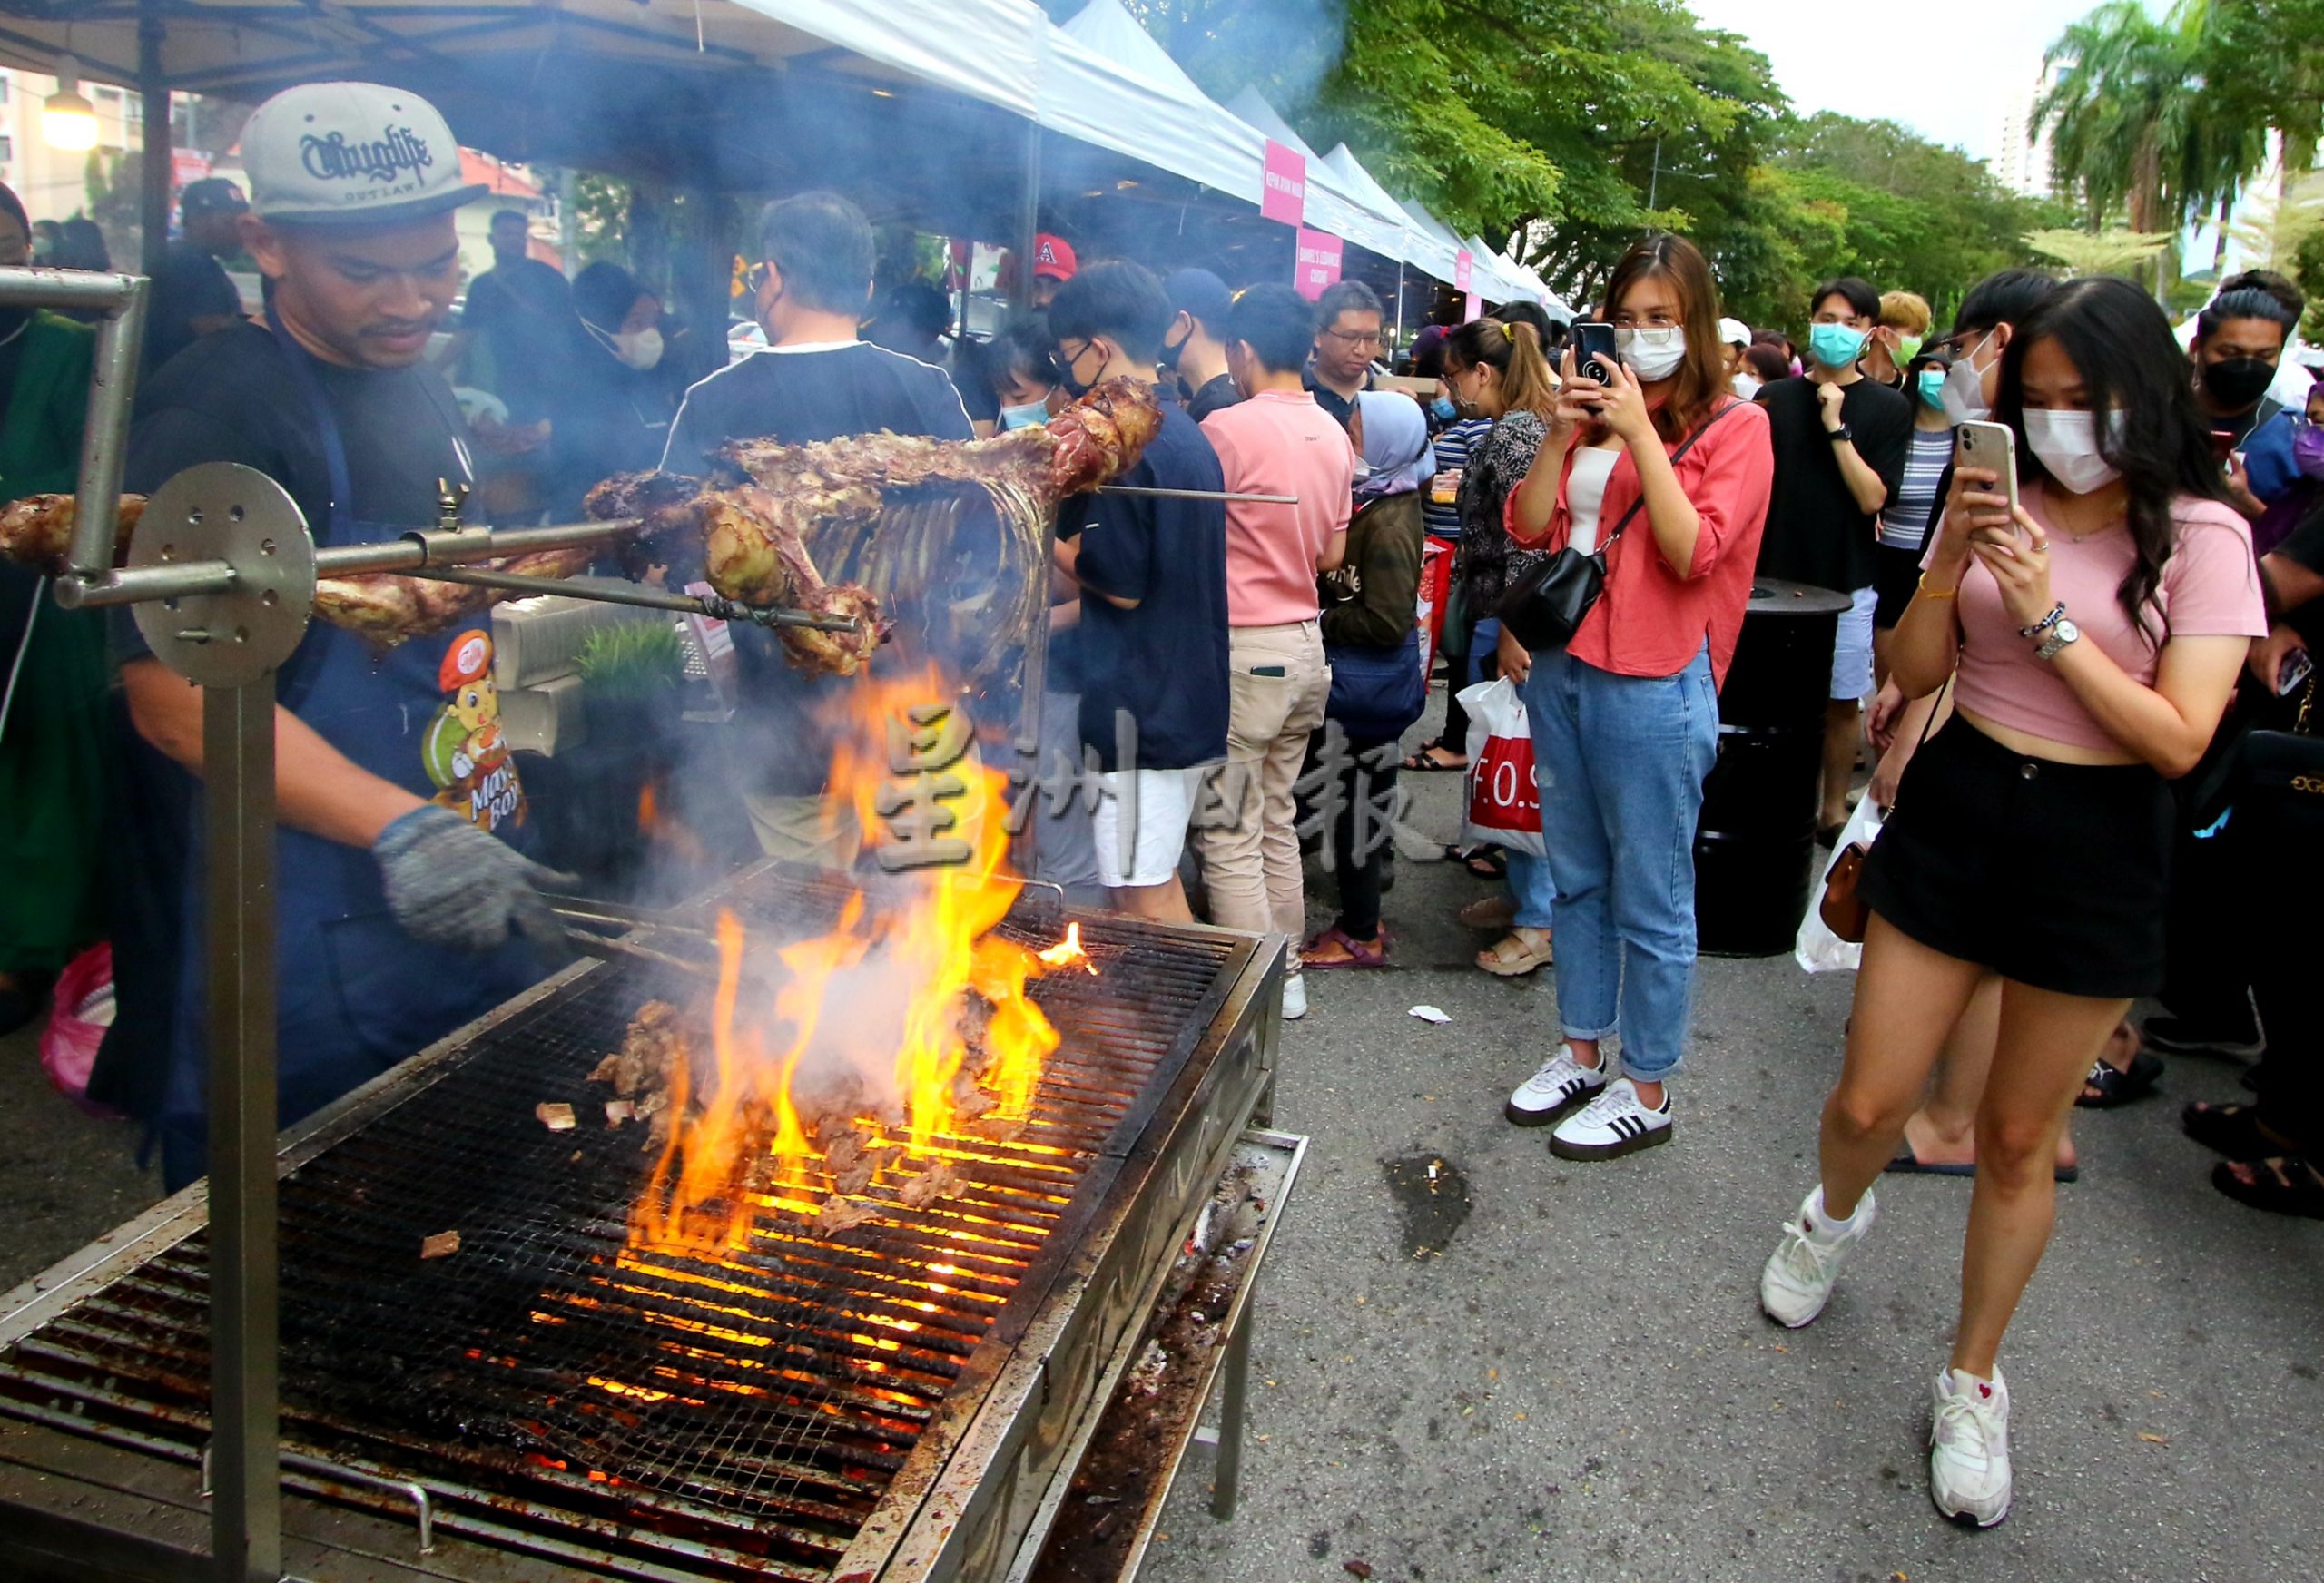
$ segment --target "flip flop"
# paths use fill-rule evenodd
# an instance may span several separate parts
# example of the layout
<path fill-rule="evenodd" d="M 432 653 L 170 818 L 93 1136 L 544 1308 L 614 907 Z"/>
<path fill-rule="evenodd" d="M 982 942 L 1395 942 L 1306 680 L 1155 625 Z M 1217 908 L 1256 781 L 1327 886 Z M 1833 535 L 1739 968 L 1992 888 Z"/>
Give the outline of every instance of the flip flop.
<path fill-rule="evenodd" d="M 1507 860 L 1505 850 L 1486 842 L 1470 846 L 1456 844 L 1445 846 L 1443 854 L 1446 860 L 1459 863 L 1476 878 L 1499 880 L 1506 877 Z"/>
<path fill-rule="evenodd" d="M 1975 1164 L 1933 1164 L 1921 1162 L 1906 1143 L 1903 1152 L 1883 1167 L 1884 1174 L 1909 1175 L 1914 1174 L 1974 1178 Z M 2080 1175 L 2078 1165 L 2063 1165 L 2053 1168 L 2053 1180 L 2060 1185 L 2077 1183 Z"/>
<path fill-rule="evenodd" d="M 1458 763 L 1445 763 L 1432 755 L 1444 747 L 1442 739 L 1425 742 L 1413 753 L 1403 757 L 1401 767 L 1406 772 L 1425 773 L 1437 772 L 1464 772 L 1468 767 L 1468 760 L 1464 754 Z"/>
<path fill-rule="evenodd" d="M 2117 1068 L 2102 1057 L 2094 1061 L 2084 1087 L 2097 1092 L 2078 1094 L 2074 1102 L 2078 1107 L 2099 1109 L 2119 1107 L 2151 1095 L 2164 1068 L 2162 1058 L 2142 1048 L 2134 1054 L 2128 1070 Z"/>

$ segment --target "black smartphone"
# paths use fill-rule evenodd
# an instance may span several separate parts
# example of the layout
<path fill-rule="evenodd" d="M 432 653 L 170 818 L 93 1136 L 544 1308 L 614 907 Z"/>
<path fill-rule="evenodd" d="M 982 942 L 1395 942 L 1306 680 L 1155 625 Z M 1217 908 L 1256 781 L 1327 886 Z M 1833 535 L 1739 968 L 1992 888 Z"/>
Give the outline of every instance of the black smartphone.
<path fill-rule="evenodd" d="M 2304 683 L 2314 670 L 2309 654 L 2303 649 L 2291 649 L 2285 654 L 2280 664 L 2275 683 L 2277 696 L 2286 696 Z"/>
<path fill-rule="evenodd" d="M 1607 384 L 1614 382 L 1613 369 L 1620 360 L 1616 345 L 1614 327 L 1607 322 L 1580 321 L 1571 325 L 1571 342 L 1575 369 L 1580 376 Z"/>

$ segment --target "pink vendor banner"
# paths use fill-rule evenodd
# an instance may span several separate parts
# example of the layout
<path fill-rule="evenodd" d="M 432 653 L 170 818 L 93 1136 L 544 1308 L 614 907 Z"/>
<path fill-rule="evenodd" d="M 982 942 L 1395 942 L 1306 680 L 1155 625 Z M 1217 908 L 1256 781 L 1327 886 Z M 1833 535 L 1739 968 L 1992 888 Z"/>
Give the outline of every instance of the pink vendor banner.
<path fill-rule="evenodd" d="M 1319 300 L 1324 290 L 1341 280 L 1344 245 L 1340 238 L 1302 226 L 1298 231 L 1295 286 L 1302 296 L 1312 301 Z"/>
<path fill-rule="evenodd" d="M 1305 194 L 1305 155 L 1271 139 L 1265 143 L 1264 177 L 1261 210 L 1264 218 L 1297 227 L 1304 223 Z"/>

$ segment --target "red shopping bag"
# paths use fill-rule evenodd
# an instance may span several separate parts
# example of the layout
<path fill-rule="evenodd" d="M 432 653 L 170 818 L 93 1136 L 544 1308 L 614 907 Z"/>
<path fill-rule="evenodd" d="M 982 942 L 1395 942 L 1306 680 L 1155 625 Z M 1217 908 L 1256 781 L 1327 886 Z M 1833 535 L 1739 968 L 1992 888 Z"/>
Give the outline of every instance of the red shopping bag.
<path fill-rule="evenodd" d="M 1467 799 L 1462 837 L 1465 843 L 1489 842 L 1535 857 L 1544 856 L 1533 745 L 1524 705 L 1513 684 L 1504 677 L 1465 689 L 1458 695 L 1471 720 L 1472 761 L 1466 774 Z"/>
<path fill-rule="evenodd" d="M 1440 644 L 1455 547 L 1451 544 L 1430 536 L 1424 543 L 1417 604 L 1417 625 L 1422 636 L 1422 671 L 1424 678 L 1431 676 Z"/>

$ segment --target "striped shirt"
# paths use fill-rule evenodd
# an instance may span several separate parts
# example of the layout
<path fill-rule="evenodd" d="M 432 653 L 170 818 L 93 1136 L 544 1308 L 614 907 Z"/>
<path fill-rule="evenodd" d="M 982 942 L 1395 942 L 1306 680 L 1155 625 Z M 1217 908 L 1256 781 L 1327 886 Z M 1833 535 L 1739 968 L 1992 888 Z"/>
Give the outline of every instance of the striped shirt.
<path fill-rule="evenodd" d="M 1951 428 L 1931 430 L 1914 428 L 1896 498 L 1881 515 L 1877 531 L 1880 545 L 1919 554 L 1936 506 L 1936 489 L 1951 457 L 1953 439 Z"/>
<path fill-rule="evenodd" d="M 1472 446 L 1492 429 L 1492 422 L 1486 418 L 1472 418 L 1453 422 L 1437 435 L 1433 442 L 1439 473 L 1464 469 Z M 1456 540 L 1461 535 L 1461 521 L 1456 502 L 1436 503 L 1433 490 L 1424 485 L 1422 510 L 1425 530 L 1432 536 Z"/>

